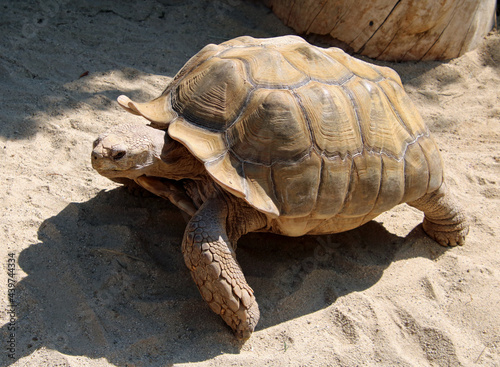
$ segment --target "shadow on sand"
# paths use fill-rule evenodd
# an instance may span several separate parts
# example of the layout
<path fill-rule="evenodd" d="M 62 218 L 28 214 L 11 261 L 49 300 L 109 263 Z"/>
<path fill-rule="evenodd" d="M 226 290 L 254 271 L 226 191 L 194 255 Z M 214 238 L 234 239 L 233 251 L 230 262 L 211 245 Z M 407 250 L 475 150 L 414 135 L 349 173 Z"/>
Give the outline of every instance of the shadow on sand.
<path fill-rule="evenodd" d="M 183 262 L 180 245 L 187 218 L 168 202 L 154 197 L 133 197 L 121 188 L 99 194 L 88 202 L 70 204 L 57 215 L 44 221 L 38 231 L 40 243 L 31 245 L 19 255 L 19 266 L 28 275 L 16 285 L 17 338 L 16 360 L 42 347 L 57 350 L 64 354 L 103 358 L 118 366 L 140 363 L 152 366 L 206 360 L 222 353 L 238 353 L 241 347 L 223 321 L 211 311 L 201 298 Z M 249 234 L 240 240 L 237 255 L 248 281 L 255 291 L 261 310 L 261 318 L 256 331 L 335 305 L 337 299 L 352 292 L 364 290 L 374 285 L 401 250 L 412 248 L 411 254 L 428 258 L 436 255 L 436 246 L 431 250 L 423 245 L 425 236 L 419 225 L 405 239 L 387 232 L 381 224 L 373 221 L 355 230 L 335 235 L 292 238 L 257 233 Z M 8 336 L 7 324 L 2 327 L 2 337 Z"/>

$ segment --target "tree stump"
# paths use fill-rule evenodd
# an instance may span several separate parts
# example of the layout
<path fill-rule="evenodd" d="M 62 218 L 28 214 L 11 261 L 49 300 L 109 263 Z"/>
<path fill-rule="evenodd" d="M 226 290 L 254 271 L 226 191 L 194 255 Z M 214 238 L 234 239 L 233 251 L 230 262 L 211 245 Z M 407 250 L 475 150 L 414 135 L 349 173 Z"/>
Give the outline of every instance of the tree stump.
<path fill-rule="evenodd" d="M 455 58 L 475 48 L 485 35 L 492 29 L 494 22 L 496 0 L 328 0 L 263 0 L 287 26 L 294 29 L 300 35 L 327 35 L 338 41 L 352 51 L 376 59 L 393 61 L 416 60 L 439 60 Z"/>

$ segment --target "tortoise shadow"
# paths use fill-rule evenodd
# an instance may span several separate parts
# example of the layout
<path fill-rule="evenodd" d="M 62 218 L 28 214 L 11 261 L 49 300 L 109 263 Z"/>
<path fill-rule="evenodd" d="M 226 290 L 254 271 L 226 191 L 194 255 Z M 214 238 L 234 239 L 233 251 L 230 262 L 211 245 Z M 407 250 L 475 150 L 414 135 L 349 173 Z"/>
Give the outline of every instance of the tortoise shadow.
<path fill-rule="evenodd" d="M 336 300 L 350 293 L 363 291 L 375 285 L 392 262 L 408 258 L 422 258 L 437 259 L 447 250 L 428 238 L 419 223 L 405 238 L 391 233 L 379 222 L 371 221 L 356 229 L 338 234 L 292 238 L 265 233 L 252 233 L 241 239 L 237 252 L 239 261 L 249 283 L 254 289 L 261 312 L 261 318 L 256 330 L 268 328 L 280 323 L 312 313 L 335 304 Z"/>
<path fill-rule="evenodd" d="M 44 221 L 38 231 L 39 243 L 32 245 L 19 254 L 19 266 L 28 275 L 16 285 L 17 338 L 16 357 L 12 362 L 43 347 L 71 355 L 83 355 L 93 358 L 104 358 L 118 366 L 140 363 L 153 366 L 206 360 L 223 353 L 239 353 L 242 347 L 219 317 L 212 313 L 201 298 L 183 262 L 180 245 L 187 218 L 168 202 L 154 197 L 133 197 L 122 188 L 103 192 L 87 202 L 70 204 L 57 215 Z M 262 312 L 257 331 L 331 306 L 339 298 L 352 292 L 364 290 L 374 285 L 394 259 L 411 248 L 411 256 L 434 257 L 437 244 L 432 251 L 419 244 L 424 233 L 418 226 L 405 238 L 391 234 L 379 223 L 373 221 L 355 230 L 335 235 L 291 238 L 262 233 L 249 234 L 240 240 L 237 255 L 250 285 L 254 288 Z M 9 336 L 8 323 L 2 326 L 2 336 Z"/>

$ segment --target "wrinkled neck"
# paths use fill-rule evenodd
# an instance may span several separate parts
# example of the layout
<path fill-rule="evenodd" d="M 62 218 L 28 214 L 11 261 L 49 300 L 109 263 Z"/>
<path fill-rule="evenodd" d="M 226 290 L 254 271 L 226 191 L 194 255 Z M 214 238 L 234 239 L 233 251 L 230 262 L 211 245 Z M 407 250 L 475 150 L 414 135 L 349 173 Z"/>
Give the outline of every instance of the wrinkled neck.
<path fill-rule="evenodd" d="M 157 167 L 157 173 L 150 172 L 150 175 L 176 180 L 187 179 L 201 179 L 207 174 L 202 163 L 192 155 L 185 146 L 169 137 L 166 133 L 164 139 L 159 157 L 160 161 Z"/>

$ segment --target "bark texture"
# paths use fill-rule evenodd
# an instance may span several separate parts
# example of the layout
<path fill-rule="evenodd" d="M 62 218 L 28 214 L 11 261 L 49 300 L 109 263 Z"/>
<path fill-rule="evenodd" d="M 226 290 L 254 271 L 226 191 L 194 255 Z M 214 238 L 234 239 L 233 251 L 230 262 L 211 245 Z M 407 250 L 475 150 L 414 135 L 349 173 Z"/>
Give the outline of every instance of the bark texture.
<path fill-rule="evenodd" d="M 394 61 L 427 60 L 441 60 L 455 58 L 475 48 L 481 40 L 493 28 L 496 0 L 442 0 L 438 1 L 394 0 L 327 0 L 319 1 L 307 0 L 303 1 L 293 0 L 265 0 L 265 2 L 284 23 L 302 35 L 315 34 L 327 36 L 339 41 L 354 52 L 376 59 Z"/>

